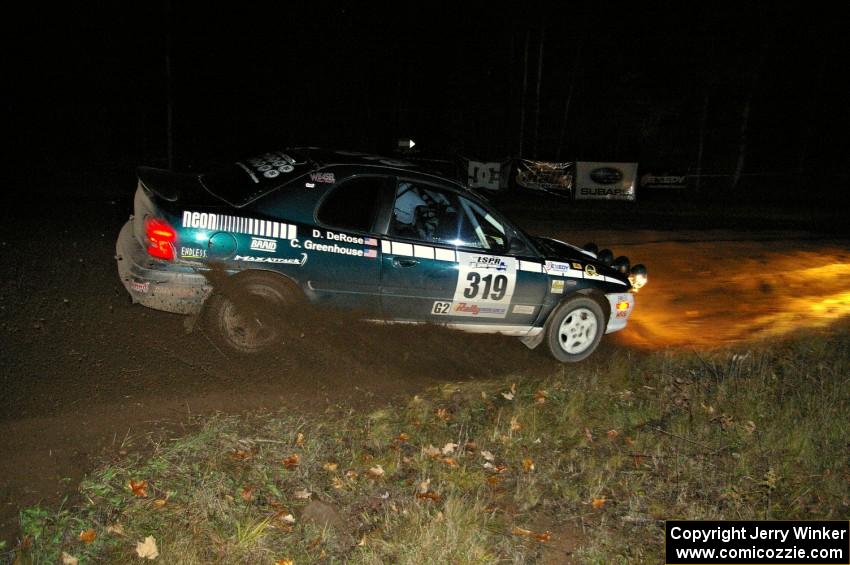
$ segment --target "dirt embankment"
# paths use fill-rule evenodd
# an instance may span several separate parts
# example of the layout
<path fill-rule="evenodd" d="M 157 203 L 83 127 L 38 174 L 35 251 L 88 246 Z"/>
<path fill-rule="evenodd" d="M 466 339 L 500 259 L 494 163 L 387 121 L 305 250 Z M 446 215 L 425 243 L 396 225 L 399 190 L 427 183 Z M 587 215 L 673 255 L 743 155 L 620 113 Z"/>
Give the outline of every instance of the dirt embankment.
<path fill-rule="evenodd" d="M 113 258 L 115 237 L 129 210 L 127 203 L 103 203 L 54 220 L 20 218 L 4 223 L 0 236 L 0 377 L 3 389 L 0 404 L 0 539 L 15 541 L 18 507 L 39 503 L 54 504 L 71 492 L 96 457 L 143 444 L 145 433 L 164 428 L 179 431 L 190 414 L 268 409 L 319 410 L 338 403 L 365 410 L 441 382 L 509 375 L 551 374 L 562 369 L 541 349 L 530 351 L 513 338 L 462 334 L 431 328 L 370 325 L 343 316 L 325 315 L 309 322 L 275 353 L 257 358 L 237 357 L 217 349 L 201 330 L 187 333 L 184 317 L 133 306 L 118 279 Z M 545 223 L 527 228 L 581 244 L 592 239 L 649 266 L 650 284 L 640 293 L 634 318 L 625 332 L 606 338 L 596 356 L 601 359 L 611 347 L 633 347 L 635 352 L 666 347 L 710 347 L 756 336 L 768 336 L 802 327 L 820 326 L 850 313 L 850 288 L 847 267 L 850 257 L 847 241 L 814 239 L 805 234 L 763 234 L 757 238 L 729 232 L 567 231 Z"/>

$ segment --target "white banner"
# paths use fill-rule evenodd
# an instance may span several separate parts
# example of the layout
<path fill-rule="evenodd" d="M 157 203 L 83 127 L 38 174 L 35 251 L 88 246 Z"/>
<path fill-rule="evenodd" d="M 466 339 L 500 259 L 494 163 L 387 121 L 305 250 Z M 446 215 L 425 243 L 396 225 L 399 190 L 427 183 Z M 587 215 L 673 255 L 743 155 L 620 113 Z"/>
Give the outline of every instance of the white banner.
<path fill-rule="evenodd" d="M 489 190 L 499 190 L 507 187 L 507 171 L 503 171 L 505 164 L 497 162 L 480 162 L 461 158 L 466 162 L 467 186 L 471 188 L 481 188 Z"/>
<path fill-rule="evenodd" d="M 631 201 L 636 200 L 635 188 L 638 163 L 584 162 L 578 161 L 576 167 L 576 182 L 575 199 L 584 199 L 624 200 Z"/>

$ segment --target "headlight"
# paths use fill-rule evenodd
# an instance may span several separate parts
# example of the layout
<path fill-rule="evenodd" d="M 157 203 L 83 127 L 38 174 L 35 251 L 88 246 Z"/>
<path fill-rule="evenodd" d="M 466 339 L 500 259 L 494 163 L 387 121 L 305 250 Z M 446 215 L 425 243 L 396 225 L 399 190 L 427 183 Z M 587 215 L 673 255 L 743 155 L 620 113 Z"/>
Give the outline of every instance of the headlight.
<path fill-rule="evenodd" d="M 646 267 L 642 264 L 639 264 L 632 267 L 629 278 L 633 291 L 637 291 L 644 286 L 648 281 L 648 276 Z"/>

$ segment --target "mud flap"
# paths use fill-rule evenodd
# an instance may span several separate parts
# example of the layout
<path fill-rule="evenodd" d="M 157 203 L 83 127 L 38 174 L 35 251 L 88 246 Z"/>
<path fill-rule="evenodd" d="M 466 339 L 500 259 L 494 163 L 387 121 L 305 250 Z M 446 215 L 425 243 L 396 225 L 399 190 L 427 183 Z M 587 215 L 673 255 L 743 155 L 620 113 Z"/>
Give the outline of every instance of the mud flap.
<path fill-rule="evenodd" d="M 542 331 L 535 334 L 536 335 L 531 335 L 520 338 L 520 341 L 527 347 L 532 350 L 536 348 L 542 342 L 544 338 L 545 332 Z"/>

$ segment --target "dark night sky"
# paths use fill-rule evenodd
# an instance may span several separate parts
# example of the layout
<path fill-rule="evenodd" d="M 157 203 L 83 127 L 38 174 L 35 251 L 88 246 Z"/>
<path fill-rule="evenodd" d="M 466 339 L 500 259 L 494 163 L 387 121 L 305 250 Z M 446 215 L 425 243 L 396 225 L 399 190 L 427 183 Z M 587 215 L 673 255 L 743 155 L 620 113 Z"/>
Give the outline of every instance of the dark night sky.
<path fill-rule="evenodd" d="M 8 127 L 6 154 L 16 182 L 28 183 L 40 176 L 61 177 L 71 170 L 120 174 L 141 163 L 166 164 L 166 59 L 169 26 L 172 38 L 175 161 L 182 169 L 284 145 L 319 145 L 391 152 L 397 137 L 412 136 L 425 156 L 466 155 L 488 160 L 519 156 L 522 100 L 526 101 L 523 157 L 639 161 L 642 166 L 694 172 L 701 128 L 704 124 L 704 171 L 731 175 L 740 151 L 742 117 L 750 100 L 744 172 L 757 179 L 807 178 L 821 191 L 824 183 L 849 182 L 845 172 L 850 114 L 841 77 L 847 73 L 846 18 L 826 8 L 835 4 L 758 2 L 684 3 L 553 2 L 499 9 L 487 4 L 399 3 L 395 5 L 282 2 L 221 8 L 172 0 L 151 2 L 86 4 L 57 10 L 40 6 L 4 22 L 7 84 L 3 98 Z M 544 47 L 539 110 L 535 98 L 540 41 Z M 528 40 L 528 85 L 523 95 L 524 54 Z M 565 103 L 571 91 L 570 113 L 565 123 Z"/>

